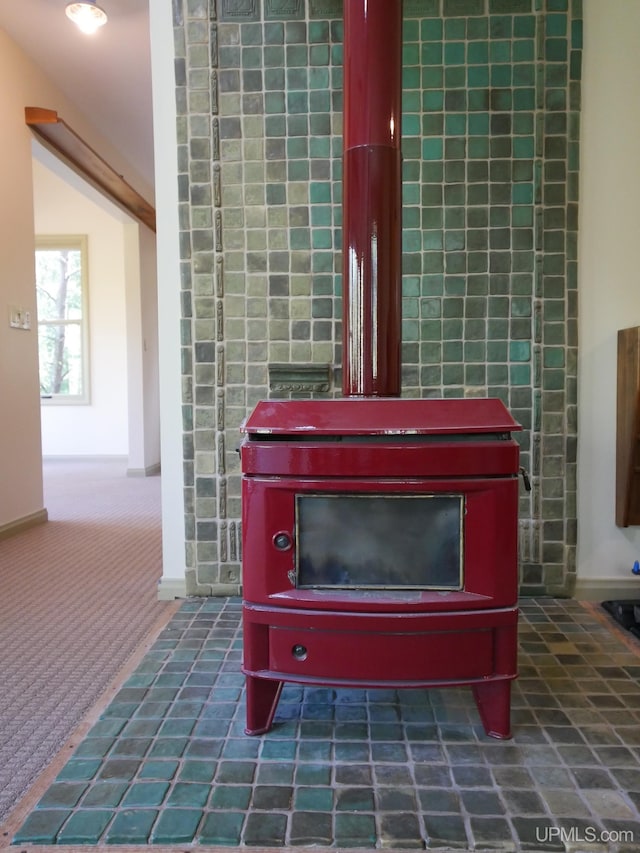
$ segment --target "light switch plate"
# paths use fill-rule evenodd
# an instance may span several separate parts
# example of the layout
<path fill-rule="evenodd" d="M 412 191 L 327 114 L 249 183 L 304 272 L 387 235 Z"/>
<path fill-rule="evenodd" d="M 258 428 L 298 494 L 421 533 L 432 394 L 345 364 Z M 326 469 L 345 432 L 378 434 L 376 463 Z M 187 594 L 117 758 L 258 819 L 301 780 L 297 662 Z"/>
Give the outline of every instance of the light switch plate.
<path fill-rule="evenodd" d="M 23 330 L 31 330 L 31 314 L 29 310 L 23 307 L 13 305 L 9 305 L 9 323 L 10 327 Z"/>

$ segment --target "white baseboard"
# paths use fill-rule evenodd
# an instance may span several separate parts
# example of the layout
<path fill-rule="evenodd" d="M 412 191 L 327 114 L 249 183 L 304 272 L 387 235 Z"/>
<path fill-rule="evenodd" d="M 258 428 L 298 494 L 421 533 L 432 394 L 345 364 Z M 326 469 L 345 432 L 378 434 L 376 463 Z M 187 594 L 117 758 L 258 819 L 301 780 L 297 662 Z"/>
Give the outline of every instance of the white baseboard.
<path fill-rule="evenodd" d="M 90 454 L 86 455 L 43 455 L 43 462 L 78 462 L 83 463 L 106 462 L 127 462 L 129 458 L 125 455 L 116 454 L 110 455 L 97 455 Z"/>
<path fill-rule="evenodd" d="M 173 600 L 177 598 L 187 598 L 186 582 L 186 578 L 163 578 L 159 581 L 158 588 L 158 600 Z"/>
<path fill-rule="evenodd" d="M 586 601 L 599 601 L 617 599 L 640 599 L 640 577 L 631 577 L 629 578 L 594 579 L 577 579 L 573 598 Z"/>
<path fill-rule="evenodd" d="M 48 513 L 46 509 L 43 509 L 9 522 L 0 526 L 0 539 L 4 539 L 48 521 Z"/>
<path fill-rule="evenodd" d="M 127 477 L 145 477 L 156 476 L 160 474 L 161 468 L 160 462 L 143 468 L 128 468 L 126 472 Z"/>

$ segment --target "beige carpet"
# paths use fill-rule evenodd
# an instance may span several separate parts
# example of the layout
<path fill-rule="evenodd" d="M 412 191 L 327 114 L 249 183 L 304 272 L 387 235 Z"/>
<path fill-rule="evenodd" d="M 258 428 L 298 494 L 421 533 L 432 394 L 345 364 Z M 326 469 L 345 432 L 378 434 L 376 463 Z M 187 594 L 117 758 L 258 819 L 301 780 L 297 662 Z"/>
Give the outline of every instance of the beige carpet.
<path fill-rule="evenodd" d="M 127 478 L 124 462 L 52 462 L 45 463 L 45 505 L 49 513 L 49 522 L 0 542 L 0 822 L 7 816 L 115 677 L 135 649 L 165 613 L 168 619 L 174 606 L 157 601 L 157 583 L 161 575 L 160 477 Z"/>

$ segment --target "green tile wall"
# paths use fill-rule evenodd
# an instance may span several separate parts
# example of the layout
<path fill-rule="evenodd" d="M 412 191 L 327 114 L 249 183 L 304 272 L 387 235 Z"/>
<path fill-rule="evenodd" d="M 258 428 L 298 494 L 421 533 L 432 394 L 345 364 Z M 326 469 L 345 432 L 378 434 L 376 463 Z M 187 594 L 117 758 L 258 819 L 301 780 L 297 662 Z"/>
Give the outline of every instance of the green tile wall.
<path fill-rule="evenodd" d="M 523 426 L 522 463 L 532 475 L 533 491 L 521 497 L 520 548 L 522 593 L 570 594 L 575 576 L 576 480 L 577 227 L 582 0 L 405 0 L 403 71 L 403 396 L 412 397 L 500 396 Z M 238 592 L 241 560 L 239 426 L 257 401 L 270 395 L 269 371 L 330 365 L 334 381 L 326 395 L 340 395 L 342 2 L 328 0 L 174 0 L 174 16 L 181 237 L 185 526 L 189 593 L 198 594 Z M 311 396 L 314 385 L 294 384 L 298 396 Z"/>

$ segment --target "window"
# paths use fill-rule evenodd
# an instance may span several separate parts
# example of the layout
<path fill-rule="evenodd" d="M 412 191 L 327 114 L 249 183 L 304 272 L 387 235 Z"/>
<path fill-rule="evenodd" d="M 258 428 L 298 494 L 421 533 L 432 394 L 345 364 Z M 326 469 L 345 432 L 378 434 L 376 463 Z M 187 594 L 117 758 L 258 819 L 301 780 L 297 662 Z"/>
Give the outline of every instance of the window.
<path fill-rule="evenodd" d="M 83 236 L 36 237 L 36 270 L 40 391 L 43 402 L 64 403 L 89 403 L 88 372 L 87 321 L 88 317 L 86 273 L 87 267 L 87 238 Z"/>

